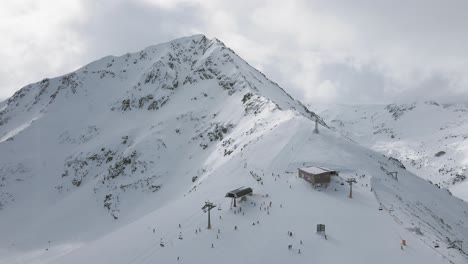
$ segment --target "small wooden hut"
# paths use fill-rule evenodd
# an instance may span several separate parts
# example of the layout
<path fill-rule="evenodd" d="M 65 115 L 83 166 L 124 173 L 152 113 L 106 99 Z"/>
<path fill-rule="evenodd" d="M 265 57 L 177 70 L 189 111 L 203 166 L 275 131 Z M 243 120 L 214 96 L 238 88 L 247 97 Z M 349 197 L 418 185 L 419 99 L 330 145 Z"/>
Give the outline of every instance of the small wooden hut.
<path fill-rule="evenodd" d="M 331 170 L 326 168 L 314 166 L 310 166 L 312 167 L 298 168 L 299 177 L 309 182 L 313 185 L 316 186 L 321 185 L 321 186 L 329 184 L 331 180 L 331 176 L 333 175 L 337 175 L 337 171 Z"/>

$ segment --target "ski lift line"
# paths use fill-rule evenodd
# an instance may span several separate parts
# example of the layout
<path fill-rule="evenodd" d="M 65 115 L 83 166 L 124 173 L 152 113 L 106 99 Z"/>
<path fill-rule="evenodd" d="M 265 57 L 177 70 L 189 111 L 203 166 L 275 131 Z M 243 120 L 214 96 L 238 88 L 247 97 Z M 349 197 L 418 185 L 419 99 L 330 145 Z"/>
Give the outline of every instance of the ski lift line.
<path fill-rule="evenodd" d="M 160 240 L 156 240 L 156 242 L 152 244 L 141 253 L 139 254 L 131 260 L 131 261 L 127 263 L 130 264 L 137 260 L 141 257 L 144 257 L 139 261 L 135 262 L 135 264 L 141 264 L 145 262 L 150 257 L 160 250 L 162 248 L 158 245 L 162 242 Z M 173 233 L 169 236 L 169 235 L 163 237 L 168 237 L 167 242 L 171 242 L 172 243 L 175 238 L 179 236 L 180 232 L 181 231 L 177 232 L 170 232 Z M 195 220 L 199 219 L 204 215 L 199 215 Z M 193 226 L 193 222 L 192 224 L 188 224 L 187 226 Z M 154 249 L 151 251 L 149 250 Z M 149 252 L 149 254 L 146 253 Z"/>
<path fill-rule="evenodd" d="M 156 250 L 154 250 L 144 257 L 143 258 L 140 262 L 136 262 L 136 264 L 140 264 L 145 262 L 148 258 L 162 248 L 157 246 L 160 244 L 160 240 L 157 240 L 153 243 L 143 251 L 135 256 L 135 257 L 127 263 L 130 264 L 137 260 L 138 260 L 138 258 L 146 254 L 149 250 L 154 249 Z M 197 223 L 196 220 L 199 220 L 205 215 L 198 210 L 196 212 L 187 218 L 183 221 L 181 222 L 187 227 L 193 227 L 194 224 Z M 179 236 L 180 232 L 181 231 L 170 231 L 162 236 L 168 238 L 168 242 L 172 242 L 175 238 Z M 228 202 L 224 200 L 226 199 L 219 199 L 219 201 L 225 201 L 221 204 L 225 204 Z M 196 217 L 194 217 L 198 214 L 200 214 Z M 193 220 L 189 222 L 188 223 L 189 220 Z"/>
<path fill-rule="evenodd" d="M 138 264 L 140 264 L 145 263 L 148 259 L 148 258 L 152 256 L 156 253 L 162 248 L 160 247 L 158 247 L 156 243 L 156 245 L 153 244 L 154 250 L 152 251 L 147 255 L 139 262 L 135 263 Z M 175 236 L 170 237 L 167 241 L 172 243 L 175 238 L 178 237 L 178 234 L 173 235 Z M 199 218 L 194 219 L 196 220 L 200 219 L 202 215 L 201 215 L 197 217 Z M 189 225 L 187 226 L 191 226 L 193 225 Z"/>
<path fill-rule="evenodd" d="M 436 240 L 444 241 L 443 240 L 443 238 L 439 237 L 437 234 L 437 233 L 443 237 L 446 236 L 443 234 L 439 232 L 441 231 L 436 230 L 436 229 L 429 225 L 426 227 L 432 230 L 432 233 L 427 229 L 419 227 L 420 229 L 421 230 L 434 236 Z M 419 239 L 419 241 L 423 242 L 424 244 L 433 250 L 439 255 L 450 262 L 451 262 L 449 258 L 445 256 L 424 240 L 423 239 Z M 399 223 L 397 222 L 404 223 L 395 215 L 391 215 L 397 223 Z M 415 236 L 412 232 L 411 234 L 414 236 Z M 423 220 L 423 222 L 427 224 L 427 222 L 424 222 Z M 432 238 L 428 237 L 426 237 L 430 239 Z"/>
<path fill-rule="evenodd" d="M 147 248 L 142 252 L 139 254 L 138 254 L 128 262 L 126 263 L 129 264 L 130 264 L 134 262 L 140 257 L 144 255 L 145 253 L 154 248 L 158 249 L 157 248 L 156 246 L 161 242 L 157 242 L 152 244 L 151 245 L 151 246 Z M 138 263 L 142 263 L 141 260 L 140 262 L 136 262 Z"/>
<path fill-rule="evenodd" d="M 139 253 L 133 258 L 127 263 L 130 264 L 131 264 L 141 256 L 145 254 L 146 252 L 154 247 L 158 246 L 160 242 L 161 241 L 157 240 L 153 243 L 151 243 L 151 245 L 144 250 L 140 253 Z M 204 215 L 200 213 L 197 209 L 197 211 L 183 221 L 185 227 L 185 222 L 186 224 L 189 219 L 193 218 L 196 214 L 200 214 L 199 217 L 199 218 Z M 167 233 L 160 235 L 163 237 L 172 237 L 173 235 L 173 231 L 168 231 Z M 175 233 L 177 233 L 176 231 Z"/>
<path fill-rule="evenodd" d="M 157 240 L 153 243 L 143 251 L 139 253 L 127 263 L 130 264 L 137 260 L 147 252 L 153 248 L 157 250 L 152 250 L 152 252 L 142 259 L 142 261 L 135 263 L 139 264 L 143 263 L 147 258 L 155 253 L 162 248 L 158 247 L 159 243 L 160 245 L 160 240 Z M 189 227 L 193 227 L 197 220 L 198 220 L 205 215 L 202 213 L 197 209 L 194 213 L 182 221 L 183 225 Z M 170 241 L 172 242 L 175 238 L 179 236 L 180 232 L 181 231 L 169 231 L 161 236 L 165 237 L 169 239 L 166 241 Z M 222 198 L 221 198 L 212 203 L 222 204 L 220 205 L 225 205 L 229 202 Z"/>
<path fill-rule="evenodd" d="M 142 256 L 143 256 L 144 257 L 138 262 L 134 263 L 137 264 L 141 264 L 145 263 L 148 259 L 160 250 L 161 250 L 161 247 L 157 247 L 160 242 L 161 241 L 156 240 L 156 242 L 154 243 L 143 252 L 127 263 L 130 264 Z M 198 220 L 204 215 L 202 214 L 196 216 L 198 212 L 196 212 L 190 216 L 183 221 L 184 225 L 184 226 L 191 227 L 196 223 L 196 220 Z M 170 232 L 171 236 L 167 235 L 166 237 L 169 237 L 167 241 L 173 243 L 173 240 L 177 237 L 179 237 L 180 231 L 176 231 L 174 232 Z M 226 204 L 229 202 L 223 199 L 219 199 L 218 201 L 224 201 L 224 202 L 220 204 Z M 145 257 L 143 255 L 151 249 L 154 249 L 148 253 Z M 191 220 L 191 221 L 187 223 L 188 222 L 190 218 Z M 191 218 L 195 217 L 196 218 L 192 219 Z"/>
<path fill-rule="evenodd" d="M 437 254 L 445 259 L 449 262 L 451 263 L 452 262 L 449 258 L 445 256 L 428 243 L 424 240 L 416 238 L 417 239 L 422 242 L 429 248 L 436 252 Z M 389 215 L 398 223 L 402 223 L 402 221 L 394 215 L 392 214 Z M 436 232 L 437 232 L 441 233 L 429 225 L 428 228 L 429 228 Z M 380 200 L 376 194 L 374 194 L 378 202 L 381 204 Z M 397 233 L 402 241 L 402 238 L 399 232 L 397 232 Z M 435 237 L 442 241 L 437 235 L 433 234 Z M 427 229 L 423 228 L 420 227 L 423 231 Z M 413 236 L 415 235 L 411 233 Z M 392 228 L 396 229 L 395 227 Z M 430 233 L 429 231 L 428 233 Z"/>
<path fill-rule="evenodd" d="M 383 204 L 380 199 L 377 195 L 375 191 L 374 190 L 374 195 L 376 199 L 380 205 L 380 206 L 384 208 L 386 212 L 388 212 L 389 215 L 395 220 L 396 220 L 394 215 L 390 213 L 390 212 Z M 395 226 L 391 225 L 394 231 L 398 236 L 401 239 L 399 240 L 403 240 L 403 239 L 400 232 L 397 230 Z M 397 221 L 395 222 L 399 223 Z"/>

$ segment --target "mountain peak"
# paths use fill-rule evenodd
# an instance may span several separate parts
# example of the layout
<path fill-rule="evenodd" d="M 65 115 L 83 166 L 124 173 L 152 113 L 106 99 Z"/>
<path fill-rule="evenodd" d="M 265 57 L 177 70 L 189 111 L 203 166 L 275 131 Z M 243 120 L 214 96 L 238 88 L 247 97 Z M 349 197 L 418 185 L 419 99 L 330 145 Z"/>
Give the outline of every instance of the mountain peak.
<path fill-rule="evenodd" d="M 323 121 L 298 101 L 294 99 L 275 83 L 267 79 L 265 75 L 252 67 L 216 38 L 210 39 L 201 34 L 180 38 L 167 42 L 149 47 L 139 52 L 126 54 L 118 57 L 105 57 L 69 74 L 51 79 L 46 79 L 40 82 L 26 86 L 9 99 L 8 105 L 0 119 L 2 123 L 8 122 L 8 112 L 14 113 L 13 108 L 25 109 L 38 113 L 48 111 L 51 106 L 56 111 L 73 101 L 87 100 L 83 96 L 112 99 L 114 101 L 106 103 L 114 110 L 146 109 L 151 110 L 159 109 L 163 105 L 176 93 L 180 93 L 182 86 L 190 85 L 199 87 L 201 83 L 207 81 L 217 83 L 217 89 L 222 89 L 230 96 L 238 92 L 243 96 L 248 93 L 255 94 L 267 100 L 281 110 L 292 110 L 311 119 L 317 118 L 322 125 L 327 126 Z M 62 102 L 56 105 L 57 101 Z"/>

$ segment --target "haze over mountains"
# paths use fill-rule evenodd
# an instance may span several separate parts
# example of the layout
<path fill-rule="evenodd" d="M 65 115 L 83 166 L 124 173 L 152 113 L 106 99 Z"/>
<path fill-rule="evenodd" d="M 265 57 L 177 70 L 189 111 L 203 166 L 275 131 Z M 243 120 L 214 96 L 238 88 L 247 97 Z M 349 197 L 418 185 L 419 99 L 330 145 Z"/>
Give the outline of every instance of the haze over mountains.
<path fill-rule="evenodd" d="M 467 218 L 468 204 L 406 170 L 401 163 L 356 143 L 329 128 L 336 127 L 336 122 L 328 123 L 244 61 L 218 40 L 196 35 L 145 48 L 141 52 L 102 58 L 66 75 L 41 81 L 24 87 L 3 104 L 0 119 L 0 263 L 175 263 L 182 261 L 189 263 L 257 263 L 261 262 L 328 263 L 467 263 L 467 255 L 460 244 L 468 237 Z M 328 188 L 315 189 L 297 176 L 297 168 L 311 165 L 328 167 L 339 171 Z M 224 197 L 226 192 L 242 186 L 251 186 L 255 193 L 239 204 L 242 209 L 230 208 L 230 200 Z M 212 212 L 213 229 L 206 230 L 206 214 L 200 209 L 208 199 L 218 207 Z M 356 177 L 353 199 L 348 198 L 348 188 L 344 181 L 351 177 Z M 327 238 L 314 232 L 316 224 L 327 224 Z M 320 133 L 313 133 L 316 119 Z M 388 174 L 398 171 L 398 180 Z"/>

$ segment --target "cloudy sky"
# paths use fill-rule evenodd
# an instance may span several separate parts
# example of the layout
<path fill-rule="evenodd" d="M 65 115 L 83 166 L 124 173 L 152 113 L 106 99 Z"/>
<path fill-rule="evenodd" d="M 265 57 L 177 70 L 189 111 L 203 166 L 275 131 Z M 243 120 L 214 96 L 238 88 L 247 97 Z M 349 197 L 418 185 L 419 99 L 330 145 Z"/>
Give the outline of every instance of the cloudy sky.
<path fill-rule="evenodd" d="M 210 38 L 217 37 L 238 54 L 298 98 L 306 102 L 375 103 L 418 100 L 459 101 L 468 102 L 468 2 L 452 0 L 375 1 L 319 0 L 300 1 L 244 0 L 229 1 L 197 0 L 3 0 L 0 12 L 0 99 L 5 99 L 26 84 L 70 72 L 92 61 L 108 55 L 119 55 L 140 50 L 148 46 L 183 36 L 201 33 Z"/>

